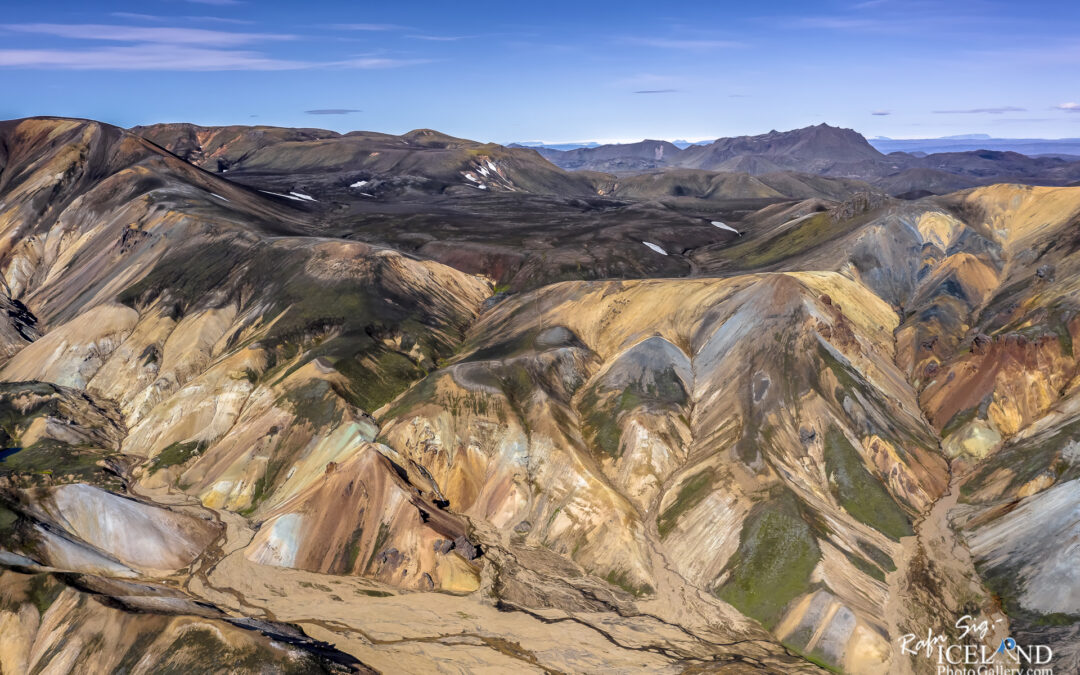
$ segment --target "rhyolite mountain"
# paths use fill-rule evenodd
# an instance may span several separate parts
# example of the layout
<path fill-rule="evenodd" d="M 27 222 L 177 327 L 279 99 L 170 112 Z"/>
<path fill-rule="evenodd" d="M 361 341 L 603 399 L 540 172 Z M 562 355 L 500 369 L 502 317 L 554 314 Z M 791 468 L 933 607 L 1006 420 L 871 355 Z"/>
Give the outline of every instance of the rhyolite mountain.
<path fill-rule="evenodd" d="M 811 171 L 720 173 L 689 169 L 631 176 L 562 171 L 530 151 L 476 143 L 425 131 L 398 136 L 260 128 L 163 125 L 128 131 L 86 120 L 35 118 L 0 123 L 0 303 L 0 667 L 3 672 L 430 672 L 440 670 L 570 672 L 936 672 L 936 662 L 900 652 L 900 636 L 933 628 L 957 640 L 956 618 L 975 614 L 993 623 L 983 643 L 1049 644 L 1062 673 L 1080 667 L 1076 502 L 1080 494 L 1080 367 L 1073 346 L 1080 333 L 1080 188 L 999 184 L 905 201 L 854 177 L 822 177 Z M 828 131 L 805 141 L 739 141 L 713 150 L 810 158 Z M 837 163 L 874 163 L 856 143 Z"/>

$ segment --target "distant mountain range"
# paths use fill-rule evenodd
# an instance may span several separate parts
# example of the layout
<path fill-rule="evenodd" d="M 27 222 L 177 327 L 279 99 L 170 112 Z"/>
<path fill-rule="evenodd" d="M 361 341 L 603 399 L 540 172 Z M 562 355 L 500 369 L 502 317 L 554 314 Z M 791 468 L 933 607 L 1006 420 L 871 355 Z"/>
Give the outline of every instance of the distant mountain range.
<path fill-rule="evenodd" d="M 573 171 L 601 171 L 623 176 L 672 169 L 691 169 L 759 175 L 791 171 L 832 177 L 863 180 L 894 195 L 916 196 L 941 193 L 998 182 L 1064 185 L 1080 180 L 1080 158 L 1069 155 L 1069 149 L 1080 154 L 1080 141 L 1014 141 L 1013 146 L 1027 150 L 984 148 L 994 144 L 994 139 L 970 138 L 936 139 L 943 150 L 927 153 L 934 148 L 926 142 L 879 139 L 871 142 L 855 131 L 822 124 L 790 131 L 718 139 L 710 143 L 680 147 L 667 141 L 649 140 L 627 144 L 613 144 L 562 150 L 541 146 L 535 150 L 561 168 Z M 884 153 L 893 143 L 903 147 Z"/>
<path fill-rule="evenodd" d="M 910 153 L 932 153 L 985 150 L 1011 151 L 1031 156 L 1054 155 L 1066 155 L 1080 157 L 1080 138 L 1045 139 L 1037 138 L 998 138 L 982 133 L 971 133 L 932 138 L 898 139 L 882 136 L 866 139 L 874 148 L 885 154 L 899 151 Z M 529 142 L 511 143 L 506 147 L 516 147 L 565 151 L 599 147 L 606 144 L 595 142 L 544 143 L 538 140 Z M 680 149 L 695 145 L 704 145 L 720 139 L 706 140 L 693 142 L 680 139 L 669 142 Z"/>
<path fill-rule="evenodd" d="M 646 141 L 632 146 L 616 145 L 596 146 L 588 161 L 610 164 L 612 172 L 568 171 L 538 153 L 551 149 L 487 144 L 453 137 L 430 130 L 415 130 L 399 136 L 359 131 L 342 134 L 326 130 L 267 127 L 204 127 L 188 124 L 160 124 L 133 128 L 134 133 L 200 167 L 293 202 L 303 201 L 292 193 L 302 188 L 312 194 L 342 193 L 366 199 L 410 199 L 422 195 L 468 195 L 522 192 L 538 195 L 580 198 L 602 196 L 641 201 L 692 198 L 718 202 L 743 199 L 844 199 L 852 193 L 874 189 L 858 179 L 824 177 L 813 173 L 770 169 L 753 176 L 741 169 L 712 171 L 695 168 L 646 173 L 658 158 L 684 151 L 671 142 Z M 791 148 L 775 147 L 776 162 L 760 166 L 770 167 L 826 149 L 809 150 L 807 140 Z M 684 152 L 702 155 L 695 163 L 711 163 L 720 146 L 694 146 Z M 865 145 L 862 156 L 877 156 L 876 151 Z M 739 158 L 741 151 L 735 148 L 727 153 Z"/>
<path fill-rule="evenodd" d="M 903 139 L 879 138 L 869 139 L 870 144 L 883 153 L 901 152 L 912 153 L 927 153 L 962 152 L 984 150 L 1015 152 L 1031 156 L 1068 156 L 1080 159 L 1080 138 L 1048 139 L 1032 139 L 994 138 L 985 134 L 969 134 L 964 135 L 927 139 Z"/>
<path fill-rule="evenodd" d="M 400 136 L 361 131 L 342 134 L 326 130 L 265 127 L 200 127 L 189 124 L 159 124 L 131 130 L 202 168 L 243 181 L 255 180 L 261 189 L 286 195 L 298 176 L 306 175 L 310 185 L 326 184 L 343 188 L 363 180 L 363 192 L 381 197 L 451 192 L 514 191 L 576 197 L 603 195 L 646 201 L 690 197 L 712 200 L 798 198 L 841 199 L 855 191 L 870 190 L 911 198 L 1000 182 L 1066 186 L 1080 181 L 1080 157 L 1046 152 L 964 148 L 993 143 L 994 139 L 962 137 L 935 140 L 948 150 L 926 154 L 917 141 L 868 140 L 855 131 L 822 124 L 795 130 L 728 138 L 696 144 L 655 140 L 564 149 L 538 144 L 502 146 L 452 137 L 433 130 L 416 130 Z M 912 150 L 884 153 L 888 143 L 908 144 Z M 1042 150 L 1070 148 L 1064 140 Z"/>
<path fill-rule="evenodd" d="M 530 141 L 526 142 L 507 143 L 507 147 L 516 148 L 523 148 L 563 150 L 572 150 L 584 148 L 594 148 L 606 144 L 595 142 L 545 143 L 541 141 Z M 693 142 L 682 139 L 677 139 L 669 142 L 673 145 L 681 149 L 692 145 L 710 142 L 715 139 Z"/>

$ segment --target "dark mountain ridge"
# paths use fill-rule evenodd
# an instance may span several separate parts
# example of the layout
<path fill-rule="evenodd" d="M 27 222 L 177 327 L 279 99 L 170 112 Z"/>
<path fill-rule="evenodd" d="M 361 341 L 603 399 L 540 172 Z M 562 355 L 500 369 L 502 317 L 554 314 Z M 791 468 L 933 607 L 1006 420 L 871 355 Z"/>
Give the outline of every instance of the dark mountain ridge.
<path fill-rule="evenodd" d="M 538 152 L 560 167 L 570 170 L 603 171 L 623 175 L 671 169 L 697 169 L 711 171 L 734 171 L 757 175 L 788 171 L 864 180 L 893 194 L 922 191 L 940 194 L 962 188 L 1001 182 L 1047 185 L 1067 185 L 1080 178 L 1080 163 L 1070 157 L 1025 155 L 1015 151 L 978 149 L 930 154 L 895 152 L 885 155 L 857 131 L 821 124 L 796 130 L 719 139 L 709 144 L 691 145 L 682 150 L 671 144 L 660 152 L 659 140 L 563 151 L 538 147 Z M 961 142 L 978 144 L 978 140 Z"/>

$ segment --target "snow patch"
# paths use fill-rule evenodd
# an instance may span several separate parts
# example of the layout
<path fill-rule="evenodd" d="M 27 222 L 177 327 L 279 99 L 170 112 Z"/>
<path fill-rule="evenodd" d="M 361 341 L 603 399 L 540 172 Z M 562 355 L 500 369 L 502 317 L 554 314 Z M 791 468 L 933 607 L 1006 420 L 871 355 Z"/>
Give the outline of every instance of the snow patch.
<path fill-rule="evenodd" d="M 283 194 L 264 190 L 260 190 L 260 192 L 296 201 L 305 201 L 316 202 L 317 200 L 311 196 L 296 192 L 291 192 L 288 194 Z"/>
<path fill-rule="evenodd" d="M 369 182 L 365 180 L 361 180 L 359 181 L 354 183 L 348 186 L 351 188 L 358 188 L 362 187 L 368 183 Z"/>
<path fill-rule="evenodd" d="M 656 244 L 651 242 L 646 241 L 642 241 L 642 243 L 654 251 L 662 255 L 669 255 L 663 248 Z"/>
<path fill-rule="evenodd" d="M 211 196 L 222 200 L 226 202 L 229 202 L 230 200 L 220 195 L 215 193 L 211 193 Z"/>
<path fill-rule="evenodd" d="M 259 191 L 264 193 L 288 199 L 295 201 L 304 201 L 304 200 L 294 196 L 274 192 L 263 190 Z"/>
<path fill-rule="evenodd" d="M 741 233 L 737 230 L 720 221 L 711 221 L 711 224 L 716 227 L 725 230 L 733 232 L 741 236 Z"/>
<path fill-rule="evenodd" d="M 487 163 L 488 168 L 493 172 L 497 172 L 497 166 L 490 160 L 488 160 Z"/>

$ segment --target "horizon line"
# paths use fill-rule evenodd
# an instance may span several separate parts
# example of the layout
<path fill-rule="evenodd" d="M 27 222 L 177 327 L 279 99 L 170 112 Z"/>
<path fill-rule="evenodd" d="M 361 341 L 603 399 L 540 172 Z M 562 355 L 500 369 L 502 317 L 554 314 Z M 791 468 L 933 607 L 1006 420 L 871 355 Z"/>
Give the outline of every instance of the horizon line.
<path fill-rule="evenodd" d="M 723 138 L 762 135 L 770 132 L 750 133 L 741 133 L 734 136 L 719 135 L 662 137 L 658 136 L 644 136 L 636 138 L 596 138 L 584 140 L 543 140 L 539 139 L 500 141 L 484 141 L 439 131 L 463 140 L 494 143 L 504 146 L 534 144 L 545 146 L 564 145 L 627 145 L 650 141 L 674 143 L 679 142 L 694 144 L 711 142 Z M 51 114 L 36 114 L 2 119 L 0 123 L 37 118 L 52 118 L 89 121 L 107 124 L 129 131 L 135 127 L 160 125 L 183 124 L 204 127 L 225 127 L 229 126 L 252 127 L 262 126 L 295 129 L 317 129 L 342 134 L 369 132 L 401 135 L 424 128 L 440 131 L 435 126 L 418 127 L 396 134 L 391 132 L 360 128 L 340 131 L 317 126 L 295 126 L 269 123 L 235 122 L 212 124 L 184 121 L 142 122 L 129 126 L 94 118 Z M 868 142 L 879 141 L 951 140 L 962 141 L 1080 141 L 1080 136 L 1049 137 L 1037 136 L 995 136 L 981 132 L 972 132 L 942 136 L 868 136 L 856 129 L 852 129 Z M 821 125 L 836 126 L 826 123 L 806 125 L 785 130 L 789 132 Z M 963 138 L 964 135 L 985 134 L 985 138 Z"/>

